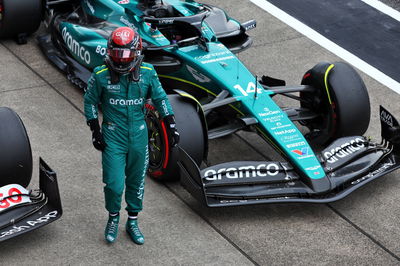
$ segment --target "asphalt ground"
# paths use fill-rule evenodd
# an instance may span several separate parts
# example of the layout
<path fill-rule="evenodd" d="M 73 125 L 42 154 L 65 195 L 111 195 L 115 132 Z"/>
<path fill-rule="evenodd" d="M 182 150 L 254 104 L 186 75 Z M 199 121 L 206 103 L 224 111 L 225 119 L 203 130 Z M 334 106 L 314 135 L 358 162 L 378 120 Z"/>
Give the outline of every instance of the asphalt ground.
<path fill-rule="evenodd" d="M 325 0 L 321 1 L 305 0 L 300 1 L 294 0 L 281 1 L 277 0 L 267 0 L 272 4 L 309 27 L 335 44 L 364 61 L 398 83 L 400 80 L 400 67 L 398 63 L 400 60 L 400 56 L 398 42 L 400 28 L 399 17 L 395 18 L 381 12 L 371 5 L 359 0 Z M 334 53 L 338 50 L 331 50 L 328 45 L 323 46 Z M 306 35 L 312 39 L 311 33 Z M 373 0 L 375 4 L 380 2 Z M 383 83 L 389 86 L 388 83 Z"/>
<path fill-rule="evenodd" d="M 400 1 L 398 0 L 382 0 L 379 2 L 381 2 L 397 10 L 398 12 L 400 9 Z"/>
<path fill-rule="evenodd" d="M 83 116 L 82 91 L 71 85 L 63 75 L 43 57 L 33 36 L 27 45 L 18 46 L 11 40 L 0 40 L 0 106 L 10 106 L 20 115 L 26 126 L 31 142 L 35 163 L 34 174 L 30 187 L 38 187 L 38 169 L 37 165 L 39 154 L 57 172 L 64 213 L 61 219 L 40 229 L 0 243 L 0 265 L 42 264 L 46 265 L 97 265 L 101 264 L 142 265 L 349 265 L 398 265 L 400 254 L 400 230 L 398 224 L 400 216 L 400 173 L 396 172 L 381 178 L 359 189 L 343 200 L 330 204 L 278 204 L 212 209 L 202 206 L 177 183 L 162 184 L 147 178 L 144 209 L 140 216 L 140 224 L 146 239 L 145 246 L 138 246 L 132 243 L 124 232 L 125 216 L 123 212 L 119 239 L 114 245 L 107 245 L 103 240 L 103 231 L 107 216 L 103 206 L 100 154 L 94 150 L 90 140 L 91 136 Z M 249 2 L 238 0 L 207 0 L 203 2 L 222 7 L 232 16 L 243 22 L 255 18 L 259 24 L 251 33 L 255 41 L 251 48 L 238 56 L 258 76 L 265 74 L 286 80 L 288 84 L 299 84 L 304 72 L 320 61 L 341 61 L 338 57 L 324 49 Z M 241 132 L 228 137 L 210 142 L 209 164 L 235 160 L 262 160 L 268 157 L 274 157 L 272 150 L 253 133 Z M 360 73 L 366 84 L 371 98 L 372 117 L 368 135 L 379 141 L 380 134 L 378 108 L 381 103 L 396 116 L 400 117 L 399 95 L 380 84 L 370 77 Z M 282 104 L 288 103 L 283 99 L 277 99 Z"/>

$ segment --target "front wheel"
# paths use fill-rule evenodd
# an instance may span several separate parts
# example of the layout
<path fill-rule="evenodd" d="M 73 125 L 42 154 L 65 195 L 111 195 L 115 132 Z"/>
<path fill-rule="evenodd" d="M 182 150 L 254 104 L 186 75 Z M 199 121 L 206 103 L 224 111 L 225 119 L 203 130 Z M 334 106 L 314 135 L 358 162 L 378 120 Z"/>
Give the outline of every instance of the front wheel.
<path fill-rule="evenodd" d="M 147 113 L 146 121 L 148 129 L 149 139 L 149 167 L 148 172 L 149 176 L 156 180 L 163 181 L 171 181 L 180 179 L 179 168 L 177 164 L 178 160 L 178 150 L 170 145 L 168 140 L 166 127 L 158 112 L 153 105 L 150 103 L 145 105 Z M 190 102 L 178 95 L 169 95 L 169 100 L 174 112 L 176 122 L 176 126 L 180 136 L 179 146 L 185 150 L 194 160 L 199 167 L 203 159 L 205 151 L 205 130 L 195 106 Z"/>
<path fill-rule="evenodd" d="M 363 135 L 366 131 L 369 125 L 370 119 L 370 104 L 368 92 L 364 83 L 358 73 L 348 64 L 341 62 L 337 62 L 333 64 L 327 63 L 319 63 L 311 69 L 307 71 L 302 80 L 303 85 L 312 85 L 316 90 L 312 92 L 303 92 L 300 94 L 301 100 L 301 107 L 307 108 L 319 116 L 311 120 L 302 121 L 302 124 L 308 127 L 311 131 L 306 136 L 310 142 L 320 145 L 324 145 L 337 138 L 346 136 Z"/>
<path fill-rule="evenodd" d="M 19 184 L 24 187 L 27 187 L 30 182 L 32 173 L 32 157 L 31 148 L 28 136 L 23 123 L 19 116 L 11 109 L 4 107 L 0 107 L 0 183 L 0 187 L 9 184 Z"/>

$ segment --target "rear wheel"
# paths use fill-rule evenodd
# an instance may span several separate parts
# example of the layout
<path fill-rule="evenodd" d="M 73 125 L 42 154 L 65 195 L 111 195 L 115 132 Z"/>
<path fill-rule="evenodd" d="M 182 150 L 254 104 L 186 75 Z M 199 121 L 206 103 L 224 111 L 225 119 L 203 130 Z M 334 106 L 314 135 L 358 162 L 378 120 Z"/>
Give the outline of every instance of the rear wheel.
<path fill-rule="evenodd" d="M 338 62 L 333 64 L 327 63 L 319 63 L 305 74 L 302 81 L 302 85 L 310 85 L 317 89 L 315 92 L 302 92 L 300 96 L 302 100 L 301 106 L 311 110 L 320 116 L 311 120 L 303 121 L 303 125 L 307 126 L 311 131 L 305 136 L 313 143 L 320 145 L 326 144 L 334 139 L 345 136 L 359 135 L 363 135 L 366 131 L 369 125 L 370 117 L 370 104 L 368 92 L 364 83 L 358 73 L 348 64 L 342 62 Z"/>
<path fill-rule="evenodd" d="M 177 164 L 178 160 L 178 150 L 171 147 L 168 141 L 167 133 L 165 125 L 155 107 L 151 104 L 147 104 L 146 107 L 148 114 L 146 120 L 149 137 L 149 167 L 148 174 L 156 180 L 163 181 L 171 181 L 179 179 L 179 168 Z M 205 140 L 204 136 L 205 132 L 200 118 L 194 105 L 178 95 L 169 95 L 169 100 L 174 111 L 176 122 L 176 126 L 180 135 L 180 139 L 179 146 L 185 150 L 195 161 L 200 166 L 205 152 Z"/>
<path fill-rule="evenodd" d="M 18 37 L 22 35 L 27 35 L 32 33 L 36 31 L 41 23 L 43 11 L 43 0 L 0 0 L 0 38 L 14 37 Z"/>
<path fill-rule="evenodd" d="M 15 112 L 8 108 L 0 107 L 0 187 L 9 184 L 19 184 L 25 187 L 27 187 L 30 182 L 32 173 L 32 154 L 29 139 L 22 121 Z"/>

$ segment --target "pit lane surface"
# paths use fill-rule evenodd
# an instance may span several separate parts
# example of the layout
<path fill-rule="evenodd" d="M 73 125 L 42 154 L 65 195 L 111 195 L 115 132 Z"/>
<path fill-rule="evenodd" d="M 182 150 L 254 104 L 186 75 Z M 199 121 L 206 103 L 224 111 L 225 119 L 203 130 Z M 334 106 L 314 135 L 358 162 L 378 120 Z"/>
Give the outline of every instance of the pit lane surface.
<path fill-rule="evenodd" d="M 398 172 L 379 179 L 360 189 L 341 201 L 328 205 L 305 204 L 279 204 L 216 209 L 208 209 L 201 206 L 177 183 L 163 185 L 148 179 L 145 191 L 145 209 L 139 218 L 147 242 L 143 247 L 132 244 L 126 235 L 122 224 L 118 241 L 110 247 L 103 242 L 103 232 L 106 216 L 103 206 L 100 160 L 100 154 L 92 148 L 89 131 L 82 115 L 82 92 L 70 84 L 41 54 L 33 38 L 28 45 L 18 46 L 12 41 L 2 40 L 0 46 L 0 105 L 10 107 L 17 111 L 24 121 L 30 137 L 35 160 L 41 155 L 58 174 L 64 214 L 61 219 L 50 225 L 0 244 L 0 264 L 95 264 L 186 265 L 190 264 L 237 265 L 302 265 L 317 264 L 398 265 L 400 253 L 400 230 L 398 224 L 400 216 L 400 185 Z M 258 27 L 251 33 L 255 40 L 253 47 L 239 55 L 246 65 L 259 76 L 263 74 L 286 79 L 288 84 L 298 84 L 305 71 L 320 61 L 338 61 L 338 57 L 311 41 L 253 4 L 239 0 L 221 1 L 203 1 L 221 7 L 240 21 L 256 18 Z M 257 159 L 261 160 L 274 155 L 257 136 L 250 133 L 239 133 L 230 137 L 210 142 L 209 164 L 213 164 L 225 161 Z M 373 115 L 368 135 L 379 140 L 379 127 L 378 106 L 383 103 L 395 116 L 400 117 L 399 95 L 385 87 L 368 76 L 361 74 L 370 93 Z M 37 187 L 38 177 L 35 173 L 30 187 Z"/>
<path fill-rule="evenodd" d="M 369 4 L 378 3 L 373 0 L 372 2 L 357 0 L 329 0 L 321 1 L 305 0 L 301 1 L 291 0 L 282 1 L 276 0 L 267 0 L 272 4 L 303 23 L 325 37 L 390 77 L 398 82 L 400 81 L 400 49 L 398 44 L 400 28 L 399 15 L 392 17 L 378 10 Z"/>

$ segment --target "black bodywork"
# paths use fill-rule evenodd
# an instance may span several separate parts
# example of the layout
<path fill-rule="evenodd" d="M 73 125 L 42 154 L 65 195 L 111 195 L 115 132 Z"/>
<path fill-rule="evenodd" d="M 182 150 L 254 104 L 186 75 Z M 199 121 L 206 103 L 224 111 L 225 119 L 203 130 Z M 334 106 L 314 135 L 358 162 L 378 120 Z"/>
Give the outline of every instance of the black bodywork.
<path fill-rule="evenodd" d="M 62 214 L 62 209 L 56 174 L 42 159 L 40 159 L 39 172 L 39 190 L 30 190 L 29 197 L 32 202 L 11 207 L 0 213 L 0 242 L 39 228 L 52 222 L 60 218 Z M 13 195 L 14 197 L 19 195 Z"/>

